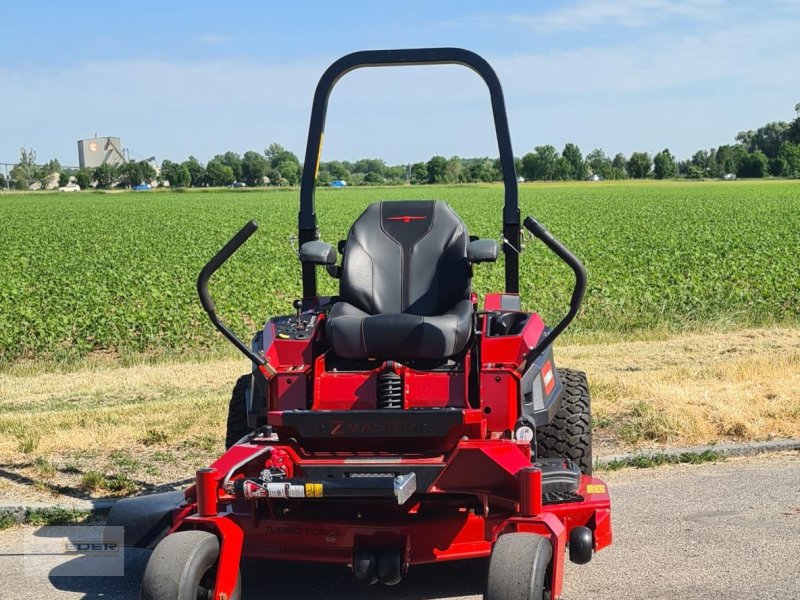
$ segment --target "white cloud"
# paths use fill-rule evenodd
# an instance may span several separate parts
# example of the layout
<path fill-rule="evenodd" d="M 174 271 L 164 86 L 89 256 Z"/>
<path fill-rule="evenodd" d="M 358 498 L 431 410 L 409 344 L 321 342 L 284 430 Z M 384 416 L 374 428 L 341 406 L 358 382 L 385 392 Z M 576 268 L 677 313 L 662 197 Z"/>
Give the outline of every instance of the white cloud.
<path fill-rule="evenodd" d="M 539 31 L 554 32 L 612 25 L 618 25 L 626 27 L 643 27 L 671 19 L 710 20 L 717 18 L 724 7 L 723 0 L 579 0 L 568 5 L 537 15 L 514 15 L 507 18 L 508 22 L 521 23 Z"/>
<path fill-rule="evenodd" d="M 701 147 L 731 141 L 736 132 L 771 120 L 791 118 L 793 105 L 800 99 L 800 50 L 796 45 L 797 20 L 785 19 L 705 29 L 702 33 L 654 34 L 641 41 L 579 47 L 573 50 L 497 56 L 487 55 L 503 83 L 516 150 L 519 155 L 539 144 L 575 141 L 585 150 L 601 145 L 610 152 L 669 148 L 682 157 Z M 285 63 L 249 60 L 170 61 L 164 60 L 99 61 L 61 69 L 0 69 L 2 128 L 0 160 L 15 160 L 18 145 L 34 147 L 42 158 L 58 157 L 64 165 L 76 162 L 76 140 L 95 133 L 121 136 L 134 155 L 180 160 L 191 153 L 204 161 L 217 151 L 259 149 L 276 140 L 300 154 L 305 143 L 313 91 L 319 76 L 334 57 Z M 418 160 L 436 154 L 470 156 L 496 154 L 487 92 L 478 77 L 461 67 L 418 67 L 401 69 L 363 69 L 348 75 L 337 85 L 330 102 L 324 159 L 380 156 L 391 162 Z"/>

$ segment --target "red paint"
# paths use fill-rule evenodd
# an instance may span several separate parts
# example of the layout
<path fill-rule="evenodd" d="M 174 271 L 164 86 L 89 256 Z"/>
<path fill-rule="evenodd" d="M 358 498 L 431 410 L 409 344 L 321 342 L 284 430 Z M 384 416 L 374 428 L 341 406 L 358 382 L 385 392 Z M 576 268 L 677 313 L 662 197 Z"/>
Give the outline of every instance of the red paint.
<path fill-rule="evenodd" d="M 461 364 L 451 369 L 428 370 L 417 365 L 392 364 L 403 381 L 403 410 L 441 408 L 459 415 L 440 436 L 380 435 L 357 437 L 346 422 L 327 424 L 330 435 L 304 441 L 288 422 L 289 410 L 376 410 L 378 376 L 391 365 L 377 362 L 368 369 L 334 370 L 325 336 L 324 315 L 320 315 L 307 340 L 277 339 L 271 322 L 264 330 L 269 367 L 261 370 L 270 385 L 267 418 L 278 436 L 235 445 L 214 462 L 209 472 L 198 471 L 196 485 L 186 491 L 187 504 L 173 512 L 172 532 L 189 528 L 204 528 L 222 539 L 216 597 L 233 592 L 241 555 L 264 559 L 312 561 L 351 564 L 354 546 L 401 549 L 404 564 L 419 564 L 490 556 L 494 542 L 504 533 L 516 531 L 545 535 L 553 544 L 552 598 L 561 594 L 567 536 L 574 526 L 587 526 L 593 530 L 596 551 L 611 544 L 610 499 L 602 481 L 584 475 L 579 489 L 584 501 L 542 506 L 541 471 L 530 466 L 531 446 L 509 439 L 519 414 L 521 363 L 527 352 L 536 345 L 544 330 L 543 320 L 534 312 L 517 334 L 489 337 L 486 315 L 479 314 L 480 347 L 473 346 Z M 375 500 L 234 500 L 220 486 L 229 471 L 233 477 L 257 477 L 266 468 L 280 468 L 290 477 L 306 477 L 305 469 L 331 468 L 340 473 L 363 473 L 377 465 L 391 473 L 393 465 L 422 473 L 434 468 L 429 485 L 403 506 Z M 545 393 L 553 392 L 557 371 L 549 356 L 540 373 Z M 486 310 L 500 310 L 501 293 L 486 296 Z M 359 422 L 359 427 L 374 427 L 372 416 Z M 478 384 L 470 398 L 470 385 Z"/>
<path fill-rule="evenodd" d="M 197 511 L 200 516 L 209 516 L 217 514 L 217 493 L 218 471 L 213 468 L 204 468 L 197 470 L 196 475 Z"/>
<path fill-rule="evenodd" d="M 401 221 L 404 223 L 408 223 L 412 221 L 420 220 L 424 220 L 427 218 L 424 216 L 420 216 L 402 215 L 404 216 L 388 217 L 387 220 L 394 221 Z"/>

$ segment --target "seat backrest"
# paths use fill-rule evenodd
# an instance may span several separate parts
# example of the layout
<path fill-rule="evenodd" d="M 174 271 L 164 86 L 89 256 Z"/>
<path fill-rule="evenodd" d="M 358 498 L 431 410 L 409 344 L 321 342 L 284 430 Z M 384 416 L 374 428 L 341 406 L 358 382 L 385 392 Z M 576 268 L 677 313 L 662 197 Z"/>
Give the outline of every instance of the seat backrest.
<path fill-rule="evenodd" d="M 369 206 L 351 227 L 345 247 L 340 284 L 340 299 L 370 314 L 395 313 L 403 312 L 424 316 L 441 314 L 463 299 L 469 298 L 471 290 L 471 272 L 467 258 L 468 233 L 465 225 L 446 203 L 439 201 L 382 201 Z"/>

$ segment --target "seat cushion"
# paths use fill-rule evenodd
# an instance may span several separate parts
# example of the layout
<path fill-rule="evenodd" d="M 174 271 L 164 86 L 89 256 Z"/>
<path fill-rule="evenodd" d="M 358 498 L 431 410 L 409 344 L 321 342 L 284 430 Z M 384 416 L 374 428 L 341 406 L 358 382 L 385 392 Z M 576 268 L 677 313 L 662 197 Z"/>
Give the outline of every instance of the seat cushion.
<path fill-rule="evenodd" d="M 463 350 L 469 340 L 472 329 L 473 306 L 470 299 L 458 301 L 449 311 L 440 315 L 422 316 L 405 313 L 386 313 L 371 315 L 346 302 L 337 302 L 331 309 L 327 323 L 327 332 L 334 351 L 340 357 L 353 359 L 364 358 L 387 359 L 420 359 L 441 360 L 457 354 Z"/>

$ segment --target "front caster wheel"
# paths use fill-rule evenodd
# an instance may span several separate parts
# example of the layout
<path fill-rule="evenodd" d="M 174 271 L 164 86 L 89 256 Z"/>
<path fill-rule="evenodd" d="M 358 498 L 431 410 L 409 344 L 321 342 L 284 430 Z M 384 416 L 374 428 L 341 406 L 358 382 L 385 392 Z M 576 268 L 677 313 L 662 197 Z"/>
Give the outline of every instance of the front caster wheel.
<path fill-rule="evenodd" d="M 490 557 L 486 591 L 483 600 L 548 600 L 549 593 L 546 589 L 547 570 L 552 556 L 552 547 L 548 539 L 539 535 L 528 533 L 510 533 L 500 536 L 496 541 Z"/>
<path fill-rule="evenodd" d="M 157 545 L 148 562 L 143 577 L 140 600 L 212 600 L 219 555 L 219 542 L 216 536 L 204 531 L 182 531 L 167 536 Z M 239 600 L 241 595 L 241 583 L 240 578 L 229 600 Z"/>

